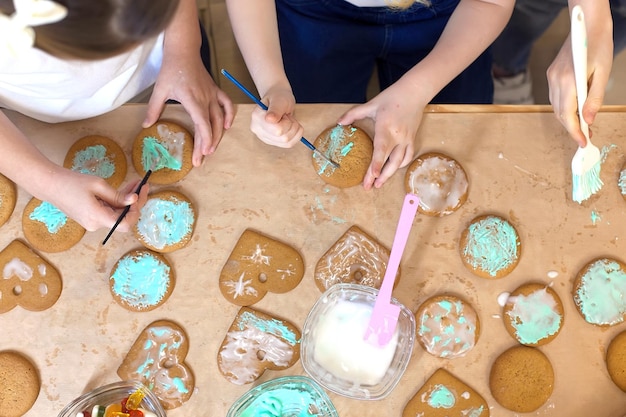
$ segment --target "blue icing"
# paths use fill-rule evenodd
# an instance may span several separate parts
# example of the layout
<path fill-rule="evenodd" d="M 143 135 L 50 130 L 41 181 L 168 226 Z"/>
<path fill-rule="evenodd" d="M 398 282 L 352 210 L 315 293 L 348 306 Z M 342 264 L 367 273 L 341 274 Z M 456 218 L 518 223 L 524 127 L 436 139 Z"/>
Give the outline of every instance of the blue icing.
<path fill-rule="evenodd" d="M 465 258 L 472 267 L 486 272 L 492 276 L 496 276 L 499 271 L 508 267 L 518 260 L 519 252 L 519 245 L 518 236 L 515 230 L 511 224 L 505 220 L 495 216 L 490 216 L 471 224 L 468 230 L 467 241 L 463 250 Z"/>
<path fill-rule="evenodd" d="M 77 152 L 73 160 L 72 170 L 80 173 L 97 176 L 103 178 L 110 178 L 115 172 L 115 164 L 108 158 L 105 146 L 100 144 L 98 145 L 90 146 Z"/>
<path fill-rule="evenodd" d="M 182 166 L 182 162 L 172 156 L 167 147 L 155 138 L 150 136 L 143 138 L 142 157 L 142 165 L 145 171 L 151 169 L 154 171 L 164 168 L 168 168 L 172 170 L 181 170 Z"/>
<path fill-rule="evenodd" d="M 314 393 L 287 385 L 280 388 L 276 388 L 262 393 L 247 407 L 237 416 L 242 417 L 280 417 L 284 416 L 297 417 L 309 417 L 325 415 L 325 406 L 319 402 L 319 398 Z"/>
<path fill-rule="evenodd" d="M 29 217 L 32 220 L 44 223 L 49 233 L 57 233 L 67 222 L 67 216 L 52 204 L 44 201 L 32 211 Z"/>
<path fill-rule="evenodd" d="M 278 320 L 274 319 L 267 320 L 259 317 L 252 313 L 246 311 L 240 316 L 239 327 L 242 330 L 249 326 L 256 328 L 265 333 L 271 334 L 280 337 L 292 345 L 295 345 L 298 341 L 295 333 L 288 328 L 285 324 Z"/>
<path fill-rule="evenodd" d="M 332 129 L 327 137 L 328 141 L 328 146 L 325 146 L 326 152 L 332 159 L 335 158 L 335 162 L 340 163 L 342 158 L 344 157 L 352 150 L 354 143 L 349 141 L 349 137 L 357 130 L 353 127 L 347 128 L 338 124 Z M 316 157 L 320 167 L 317 174 L 321 175 L 324 174 L 331 175 L 336 168 L 328 162 L 319 157 Z"/>
<path fill-rule="evenodd" d="M 428 398 L 428 404 L 433 408 L 451 408 L 455 406 L 456 400 L 454 395 L 448 388 L 440 384 L 435 385 Z"/>
<path fill-rule="evenodd" d="M 185 385 L 182 379 L 178 377 L 177 377 L 173 379 L 173 383 L 177 391 L 185 394 L 189 392 L 188 388 Z"/>
<path fill-rule="evenodd" d="M 600 259 L 591 264 L 580 279 L 580 284 L 574 295 L 575 300 L 587 322 L 600 325 L 613 325 L 622 322 L 626 313 L 626 273 L 618 262 L 608 259 Z"/>
<path fill-rule="evenodd" d="M 126 256 L 120 259 L 116 268 L 110 279 L 114 281 L 112 287 L 113 292 L 135 309 L 142 309 L 159 304 L 167 293 L 170 283 L 170 267 L 162 262 L 154 256 L 144 254 L 136 257 L 130 256 Z"/>
<path fill-rule="evenodd" d="M 626 196 L 626 169 L 623 169 L 620 173 L 618 182 L 618 186 L 622 195 Z"/>
<path fill-rule="evenodd" d="M 191 205 L 186 201 L 177 200 L 173 201 L 156 198 L 153 198 L 148 200 L 141 210 L 140 217 L 136 227 L 140 235 L 152 246 L 159 249 L 181 242 L 191 234 L 195 220 L 195 216 Z"/>

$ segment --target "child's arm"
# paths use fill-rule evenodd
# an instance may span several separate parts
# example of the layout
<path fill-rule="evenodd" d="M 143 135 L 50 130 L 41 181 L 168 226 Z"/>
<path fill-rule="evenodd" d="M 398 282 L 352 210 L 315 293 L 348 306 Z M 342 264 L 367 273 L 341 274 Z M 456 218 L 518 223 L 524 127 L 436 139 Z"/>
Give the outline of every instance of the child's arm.
<path fill-rule="evenodd" d="M 451 16 L 438 42 L 430 53 L 396 82 L 369 102 L 351 109 L 338 120 L 340 124 L 349 124 L 362 118 L 371 118 L 375 121 L 374 150 L 373 158 L 364 180 L 364 188 L 379 187 L 399 168 L 407 165 L 414 157 L 414 141 L 422 116 L 423 109 L 437 93 L 467 67 L 489 46 L 502 30 L 510 17 L 514 4 L 514 0 L 461 0 L 459 4 Z"/>
<path fill-rule="evenodd" d="M 118 228 L 121 231 L 127 231 L 138 220 L 140 207 L 146 202 L 147 190 L 142 192 L 139 198 L 139 204 L 134 204 L 138 200 L 133 191 L 135 184 L 130 184 L 127 190 L 122 191 L 112 188 L 102 179 L 95 176 L 77 173 L 55 164 L 44 156 L 8 118 L 1 110 L 0 113 L 0 172 L 34 197 L 49 202 L 90 231 L 112 227 L 125 205 L 132 204 L 130 211 Z"/>
<path fill-rule="evenodd" d="M 155 123 L 161 115 L 166 101 L 172 99 L 181 103 L 193 121 L 195 134 L 192 161 L 194 166 L 200 166 L 204 156 L 212 154 L 218 146 L 225 129 L 231 127 L 234 116 L 234 108 L 230 99 L 216 84 L 204 66 L 200 55 L 201 35 L 195 0 L 181 0 L 173 20 L 165 31 L 163 63 L 152 94 L 143 126 L 147 127 Z"/>
<path fill-rule="evenodd" d="M 591 125 L 603 102 L 605 89 L 610 76 L 613 59 L 613 25 L 609 0 L 569 0 L 569 11 L 576 5 L 581 5 L 585 14 L 588 42 L 588 73 L 589 87 L 588 96 L 583 108 L 583 116 L 586 122 Z M 586 147 L 586 140 L 581 130 L 577 113 L 577 105 L 575 83 L 573 69 L 572 48 L 569 36 L 561 48 L 555 59 L 547 70 L 547 76 L 549 87 L 549 97 L 556 116 L 579 146 Z"/>

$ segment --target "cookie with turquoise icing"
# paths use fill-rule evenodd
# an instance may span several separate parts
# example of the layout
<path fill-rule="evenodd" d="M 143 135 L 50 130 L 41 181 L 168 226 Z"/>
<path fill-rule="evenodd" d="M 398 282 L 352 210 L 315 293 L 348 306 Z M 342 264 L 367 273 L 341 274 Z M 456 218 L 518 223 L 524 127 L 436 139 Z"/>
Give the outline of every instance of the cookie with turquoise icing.
<path fill-rule="evenodd" d="M 134 235 L 143 246 L 154 251 L 164 253 L 172 252 L 188 245 L 194 232 L 197 216 L 195 208 L 189 198 L 180 192 L 172 190 L 163 190 L 150 194 L 145 204 L 140 211 L 140 216 L 133 228 Z"/>
<path fill-rule="evenodd" d="M 488 404 L 482 396 L 471 387 L 443 368 L 439 368 L 430 376 L 418 391 L 405 406 L 402 416 L 407 417 L 425 416 L 423 417 L 448 417 L 452 416 L 465 417 L 489 417 L 490 413 Z"/>
<path fill-rule="evenodd" d="M 155 184 L 171 184 L 182 180 L 192 169 L 193 136 L 187 129 L 178 123 L 172 121 L 161 120 L 147 128 L 142 129 L 135 138 L 132 151 L 132 163 L 141 177 L 150 169 L 153 171 L 149 180 Z"/>
<path fill-rule="evenodd" d="M 79 242 L 84 235 L 86 230 L 76 221 L 68 217 L 61 211 L 51 203 L 32 198 L 24 208 L 22 218 L 22 228 L 25 237 L 32 246 L 39 251 L 48 252 L 60 252 L 68 250 Z"/>
<path fill-rule="evenodd" d="M 6 177 L 0 173 L 0 226 L 4 225 L 8 220 L 12 214 L 14 210 L 16 204 L 17 198 L 17 189 L 14 183 Z"/>
<path fill-rule="evenodd" d="M 626 200 L 626 163 L 622 168 L 619 174 L 617 184 L 620 192 L 623 198 Z"/>
<path fill-rule="evenodd" d="M 110 185 L 115 188 L 119 187 L 125 179 L 127 171 L 127 165 L 126 156 L 120 145 L 110 138 L 98 135 L 89 135 L 81 138 L 74 143 L 67 152 L 63 165 L 64 167 L 73 171 L 102 178 Z"/>
<path fill-rule="evenodd" d="M 155 309 L 167 301 L 175 287 L 175 273 L 168 260 L 160 253 L 144 249 L 138 249 L 127 252 L 115 264 L 109 276 L 109 289 L 114 300 L 120 305 L 128 310 L 140 312 L 150 311 Z"/>
<path fill-rule="evenodd" d="M 577 310 L 588 323 L 600 326 L 613 326 L 623 322 L 626 317 L 626 273 L 626 265 L 621 261 L 610 258 L 599 258 L 590 262 L 581 269 L 575 279 L 573 287 L 573 297 Z"/>
<path fill-rule="evenodd" d="M 529 346 L 539 346 L 544 345 L 556 338 L 562 328 L 564 321 L 564 308 L 560 298 L 554 289 L 544 284 L 536 283 L 528 283 L 522 285 L 510 293 L 503 308 L 502 316 L 506 330 L 511 336 L 521 344 Z"/>
<path fill-rule="evenodd" d="M 462 262 L 471 272 L 480 277 L 490 279 L 498 279 L 504 277 L 514 270 L 520 260 L 522 248 L 518 232 L 508 220 L 496 215 L 481 215 L 474 219 L 461 234 L 459 247 Z"/>

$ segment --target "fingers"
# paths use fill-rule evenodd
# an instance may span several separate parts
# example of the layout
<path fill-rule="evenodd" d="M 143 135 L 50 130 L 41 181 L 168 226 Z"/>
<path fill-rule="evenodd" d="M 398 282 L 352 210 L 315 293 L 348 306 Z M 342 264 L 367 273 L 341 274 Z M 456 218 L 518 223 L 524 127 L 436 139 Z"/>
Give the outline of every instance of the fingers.
<path fill-rule="evenodd" d="M 289 148 L 295 145 L 299 141 L 303 134 L 304 130 L 298 121 L 292 116 L 284 113 L 278 122 L 271 122 L 279 112 L 276 112 L 271 115 L 259 108 L 253 110 L 251 121 L 251 130 L 266 144 L 283 148 Z"/>
<path fill-rule="evenodd" d="M 148 103 L 146 115 L 142 124 L 142 128 L 147 128 L 151 126 L 157 122 L 164 109 L 166 98 L 162 96 L 159 92 L 155 87 Z"/>
<path fill-rule="evenodd" d="M 349 125 L 355 122 L 355 121 L 360 120 L 367 118 L 374 118 L 370 106 L 366 103 L 367 104 L 360 105 L 353 107 L 345 113 L 338 119 L 337 123 L 341 125 Z"/>

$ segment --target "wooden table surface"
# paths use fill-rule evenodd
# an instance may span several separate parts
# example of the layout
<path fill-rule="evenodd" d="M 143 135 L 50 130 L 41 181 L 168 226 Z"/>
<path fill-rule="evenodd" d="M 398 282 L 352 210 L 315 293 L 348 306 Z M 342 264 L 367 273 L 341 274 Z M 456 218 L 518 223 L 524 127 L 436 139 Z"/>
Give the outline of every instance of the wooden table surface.
<path fill-rule="evenodd" d="M 440 151 L 457 159 L 468 173 L 470 184 L 468 201 L 456 212 L 441 219 L 417 215 L 401 265 L 403 273 L 393 295 L 414 312 L 427 297 L 442 293 L 460 294 L 472 303 L 480 315 L 482 331 L 477 346 L 464 357 L 450 360 L 434 358 L 416 344 L 409 366 L 396 389 L 383 401 L 358 401 L 330 394 L 340 416 L 400 416 L 406 403 L 436 369 L 442 366 L 477 390 L 489 403 L 492 416 L 515 416 L 495 402 L 487 384 L 491 363 L 500 353 L 517 343 L 505 332 L 497 296 L 531 280 L 552 285 L 565 304 L 564 328 L 555 340 L 540 348 L 552 362 L 556 377 L 553 395 L 538 411 L 527 415 L 621 417 L 626 413 L 626 395 L 611 382 L 604 363 L 604 353 L 612 337 L 626 329 L 624 324 L 605 329 L 588 324 L 576 311 L 571 294 L 574 276 L 588 261 L 603 255 L 626 261 L 626 203 L 617 186 L 617 177 L 625 162 L 624 143 L 626 116 L 623 108 L 606 109 L 598 115 L 594 128 L 594 143 L 609 150 L 602 168 L 603 189 L 581 205 L 572 201 L 570 163 L 576 147 L 547 107 L 457 106 L 434 106 L 426 113 L 418 137 L 418 152 Z M 199 212 L 192 244 L 167 256 L 178 278 L 172 295 L 164 305 L 150 312 L 132 313 L 115 304 L 107 287 L 111 268 L 124 253 L 140 246 L 132 234 L 116 233 L 105 247 L 100 244 L 107 230 L 87 233 L 78 245 L 63 253 L 40 253 L 63 274 L 63 292 L 54 306 L 42 312 L 31 312 L 18 307 L 0 316 L 0 350 L 18 350 L 33 360 L 39 370 L 43 387 L 27 417 L 55 416 L 71 399 L 97 386 L 119 380 L 115 371 L 144 326 L 158 319 L 171 319 L 184 327 L 191 341 L 186 361 L 196 376 L 196 391 L 184 406 L 167 412 L 169 417 L 224 416 L 233 402 L 253 386 L 282 375 L 304 375 L 300 362 L 284 372 L 268 371 L 252 385 L 232 385 L 217 372 L 217 351 L 239 307 L 227 302 L 218 290 L 218 276 L 237 239 L 246 227 L 258 230 L 293 246 L 303 255 L 306 271 L 300 286 L 285 294 L 269 294 L 253 307 L 291 320 L 301 328 L 307 313 L 321 294 L 312 280 L 317 259 L 352 225 L 357 225 L 390 248 L 404 195 L 404 168 L 381 189 L 366 192 L 359 186 L 343 190 L 326 185 L 312 167 L 310 150 L 301 145 L 286 150 L 265 145 L 248 130 L 252 105 L 238 105 L 234 126 L 226 133 L 216 153 L 173 187 L 191 198 Z M 473 276 L 460 261 L 458 246 L 460 233 L 474 217 L 491 212 L 508 218 L 520 232 L 523 257 L 514 272 L 498 281 Z M 53 160 L 61 164 L 70 145 L 84 135 L 97 134 L 113 137 L 128 153 L 145 113 L 145 105 L 128 105 L 101 117 L 78 122 L 49 125 L 9 112 L 10 118 Z M 310 142 L 348 109 L 347 105 L 299 105 L 296 113 Z M 30 196 L 20 188 L 17 205 L 9 222 L 0 228 L 0 249 L 16 238 L 23 240 L 21 213 Z M 182 107 L 169 106 L 163 116 L 193 127 Z M 129 160 L 128 181 L 138 178 Z"/>

